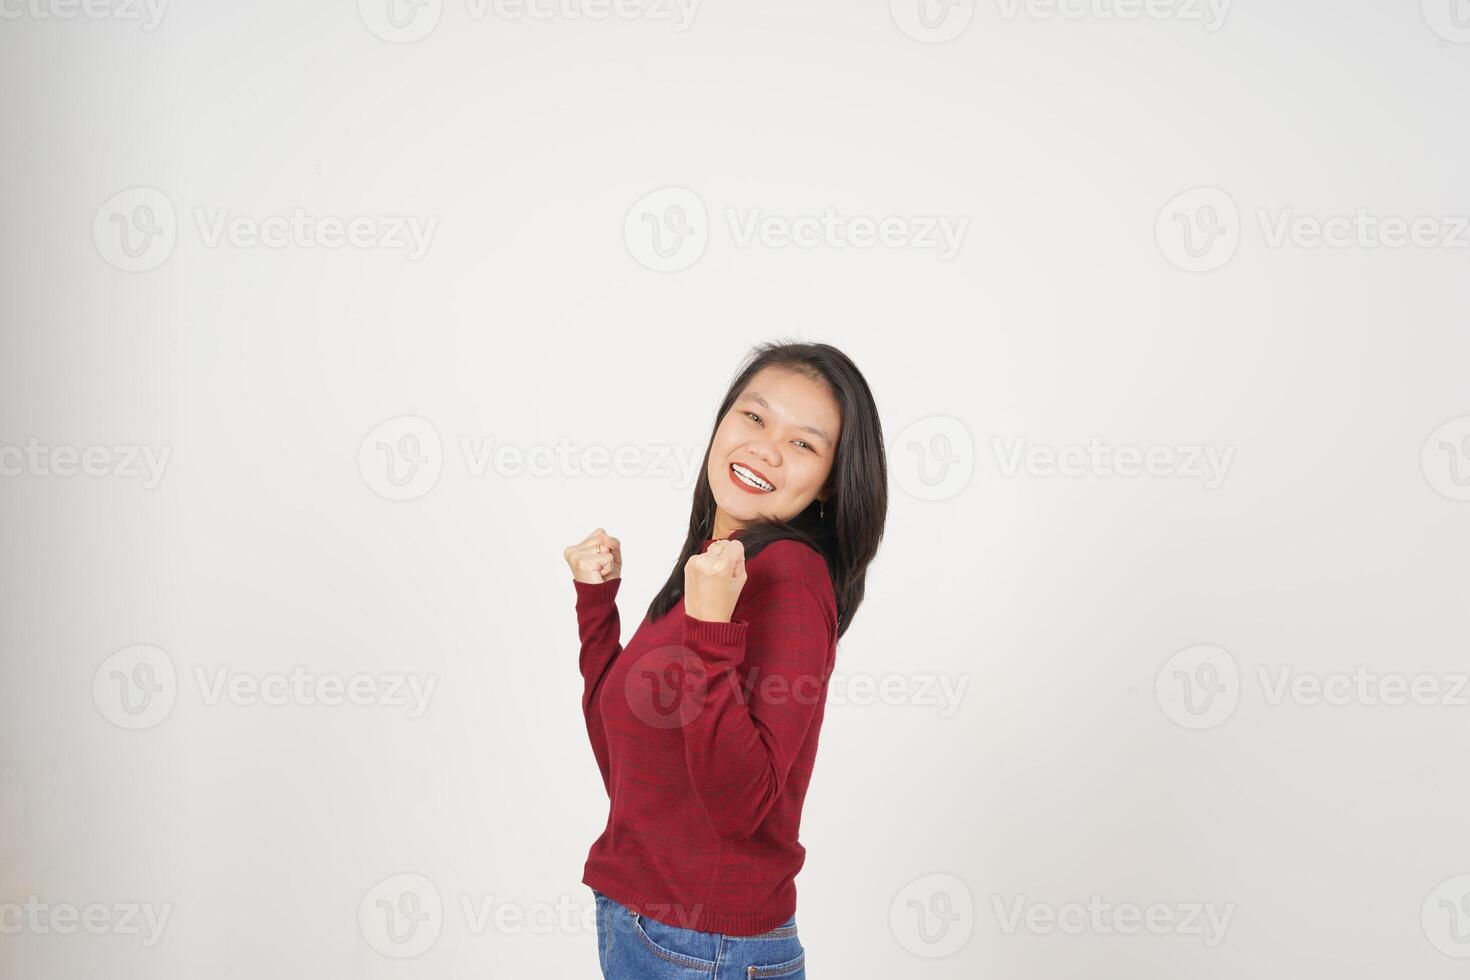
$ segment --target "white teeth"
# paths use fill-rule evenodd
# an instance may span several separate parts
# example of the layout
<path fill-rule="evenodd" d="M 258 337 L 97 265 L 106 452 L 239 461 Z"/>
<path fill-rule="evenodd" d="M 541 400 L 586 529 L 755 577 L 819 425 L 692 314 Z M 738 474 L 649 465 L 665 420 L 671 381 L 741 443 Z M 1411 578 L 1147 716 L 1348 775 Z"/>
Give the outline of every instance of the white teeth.
<path fill-rule="evenodd" d="M 738 478 L 749 485 L 765 491 L 770 492 L 774 490 L 774 486 L 762 480 L 749 470 L 738 463 L 731 466 Z"/>

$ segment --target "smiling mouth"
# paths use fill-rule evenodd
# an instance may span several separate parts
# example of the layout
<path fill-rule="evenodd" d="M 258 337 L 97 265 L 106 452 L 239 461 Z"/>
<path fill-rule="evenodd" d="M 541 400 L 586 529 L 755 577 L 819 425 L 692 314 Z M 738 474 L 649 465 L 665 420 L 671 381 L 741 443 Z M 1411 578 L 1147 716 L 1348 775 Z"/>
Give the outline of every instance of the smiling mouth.
<path fill-rule="evenodd" d="M 761 476 L 755 471 L 739 463 L 732 463 L 730 467 L 732 478 L 742 485 L 756 491 L 765 493 L 774 492 L 775 486 Z"/>

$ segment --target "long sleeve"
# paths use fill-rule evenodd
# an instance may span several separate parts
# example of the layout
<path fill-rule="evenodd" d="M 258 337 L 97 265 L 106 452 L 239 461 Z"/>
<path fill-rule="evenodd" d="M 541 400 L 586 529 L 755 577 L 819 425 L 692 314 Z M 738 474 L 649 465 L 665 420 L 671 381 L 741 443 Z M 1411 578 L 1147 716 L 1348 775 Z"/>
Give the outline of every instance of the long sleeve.
<path fill-rule="evenodd" d="M 606 789 L 611 795 L 608 743 L 597 699 L 603 679 L 621 650 L 619 615 L 615 600 L 622 578 L 615 578 L 598 584 L 583 583 L 574 579 L 580 643 L 579 667 L 584 680 L 582 708 L 590 741 Z"/>
<path fill-rule="evenodd" d="M 745 618 L 726 623 L 696 620 L 684 613 L 683 642 L 704 669 L 701 708 L 682 728 L 687 766 L 695 792 L 720 838 L 741 839 L 752 836 L 783 793 L 792 764 L 821 708 L 820 695 L 832 664 L 830 657 L 835 648 L 835 607 L 819 598 L 802 578 L 773 581 L 743 605 Z M 749 694 L 744 697 L 736 666 L 747 664 Z"/>

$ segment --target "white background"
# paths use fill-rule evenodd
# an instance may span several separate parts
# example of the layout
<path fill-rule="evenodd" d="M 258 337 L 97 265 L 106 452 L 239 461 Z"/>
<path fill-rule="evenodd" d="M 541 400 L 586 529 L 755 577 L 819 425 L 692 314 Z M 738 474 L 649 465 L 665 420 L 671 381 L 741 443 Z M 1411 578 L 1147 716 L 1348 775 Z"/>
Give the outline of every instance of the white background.
<path fill-rule="evenodd" d="M 783 336 L 839 345 L 868 376 L 883 416 L 893 483 L 887 534 L 839 661 L 805 813 L 798 918 L 812 978 L 1462 977 L 1470 941 L 1467 741 L 1465 548 L 1470 541 L 1469 275 L 1464 98 L 1470 78 L 1470 10 L 1462 3 L 1240 2 L 1223 11 L 1161 0 L 1131 20 L 1103 0 L 1057 8 L 1001 0 L 917 9 L 908 3 L 701 3 L 682 24 L 653 7 L 594 20 L 583 7 L 406 6 L 396 33 L 381 4 L 199 3 L 79 12 L 61 0 L 0 3 L 4 261 L 0 265 L 0 562 L 0 971 L 8 977 L 593 977 L 597 960 L 581 867 L 608 805 L 580 717 L 573 590 L 560 550 L 601 524 L 625 542 L 624 639 L 676 557 L 693 485 L 662 451 L 700 459 L 719 399 L 750 344 Z M 434 678 L 428 708 L 210 697 L 219 677 L 263 680 L 299 667 L 309 676 Z M 959 249 L 739 239 L 753 213 L 786 225 L 831 209 L 841 220 L 967 221 Z M 328 246 L 304 233 L 275 247 L 208 234 L 222 216 L 247 228 L 299 209 L 307 222 L 434 220 L 426 248 Z M 1096 440 L 1108 447 L 1168 447 L 1175 470 L 1129 477 L 1095 463 L 1072 475 L 1003 465 L 1014 446 L 1054 451 Z M 1438 685 L 1439 703 L 1329 703 L 1271 691 L 1282 676 L 1325 679 L 1357 670 Z M 176 684 L 171 710 L 134 730 L 107 693 L 137 647 Z M 156 943 L 123 926 L 64 934 L 13 905 L 168 907 Z M 443 906 L 408 958 L 373 925 L 377 898 L 426 881 Z M 1357 215 L 1435 222 L 1436 242 L 1392 247 L 1358 229 L 1334 246 L 1312 241 L 1310 226 Z M 107 475 L 62 474 L 26 446 L 169 453 L 153 485 L 114 454 Z M 1044 919 L 1091 900 L 1164 906 L 1180 929 L 1126 933 L 1104 913 L 1067 932 Z M 439 478 L 398 501 L 375 445 L 430 427 L 420 446 Z M 705 210 L 673 271 L 654 269 L 647 221 L 676 221 L 663 188 Z M 488 440 L 530 451 L 572 447 L 540 474 L 473 464 Z M 630 475 L 586 476 L 588 450 L 634 447 Z M 1175 669 L 1219 682 L 1222 708 L 1200 716 Z M 1182 465 L 1192 446 L 1231 455 L 1218 481 Z M 1192 903 L 1230 911 L 1223 936 L 1183 922 Z M 476 924 L 487 903 L 543 925 Z M 1018 900 L 1039 917 L 1006 928 Z M 859 677 L 898 693 L 864 698 Z M 937 678 L 964 693 L 946 710 Z"/>

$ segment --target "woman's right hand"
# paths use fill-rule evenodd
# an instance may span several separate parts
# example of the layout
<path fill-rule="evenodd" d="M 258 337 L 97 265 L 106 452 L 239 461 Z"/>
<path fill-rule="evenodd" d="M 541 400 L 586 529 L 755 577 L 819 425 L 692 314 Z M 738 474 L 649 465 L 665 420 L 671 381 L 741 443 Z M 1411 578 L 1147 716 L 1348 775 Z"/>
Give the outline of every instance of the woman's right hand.
<path fill-rule="evenodd" d="M 570 568 L 574 580 L 588 584 L 597 584 L 621 577 L 621 545 L 618 539 L 607 534 L 600 526 L 580 542 L 567 547 L 564 551 L 564 556 Z"/>

